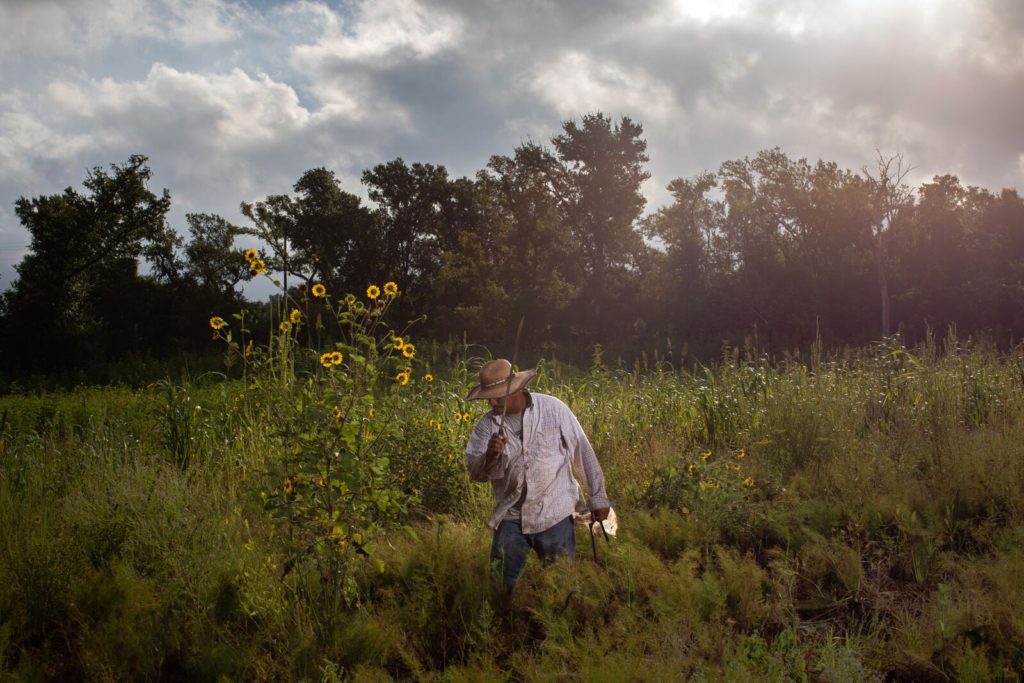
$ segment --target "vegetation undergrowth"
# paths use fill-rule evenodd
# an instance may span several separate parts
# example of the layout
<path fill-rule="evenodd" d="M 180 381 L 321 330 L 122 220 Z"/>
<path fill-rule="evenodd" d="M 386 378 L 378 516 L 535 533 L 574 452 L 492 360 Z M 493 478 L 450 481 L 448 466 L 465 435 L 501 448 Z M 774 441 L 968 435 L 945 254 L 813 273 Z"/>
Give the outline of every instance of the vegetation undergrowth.
<path fill-rule="evenodd" d="M 950 337 L 907 350 L 894 338 L 870 348 L 779 363 L 729 348 L 716 366 L 689 372 L 662 366 L 617 371 L 598 361 L 586 372 L 542 363 L 533 389 L 562 397 L 578 415 L 602 462 L 620 520 L 618 538 L 592 546 L 581 527 L 577 559 L 544 566 L 532 560 L 510 601 L 493 594 L 486 564 L 490 492 L 468 481 L 461 457 L 468 431 L 484 407 L 463 401 L 482 359 L 461 359 L 449 372 L 444 350 L 411 347 L 410 332 L 386 323 L 390 288 L 347 299 L 316 290 L 282 307 L 269 346 L 249 348 L 243 317 L 212 321 L 245 379 L 214 375 L 134 389 L 94 388 L 0 398 L 0 673 L 23 680 L 169 678 L 196 680 L 1019 680 L 1024 663 L 1024 349 L 1004 354 Z M 334 319 L 346 332 L 324 348 L 316 339 Z"/>

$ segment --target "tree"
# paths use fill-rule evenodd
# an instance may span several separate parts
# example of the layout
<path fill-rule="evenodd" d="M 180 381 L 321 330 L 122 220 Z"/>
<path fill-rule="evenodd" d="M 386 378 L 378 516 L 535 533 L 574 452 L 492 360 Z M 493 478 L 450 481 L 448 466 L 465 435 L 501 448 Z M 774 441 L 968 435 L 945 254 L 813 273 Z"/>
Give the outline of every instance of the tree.
<path fill-rule="evenodd" d="M 251 279 L 250 268 L 241 251 L 234 246 L 235 239 L 243 230 L 217 215 L 204 213 L 191 213 L 186 216 L 191 239 L 185 247 L 185 257 L 184 274 L 188 281 L 199 289 L 227 300 L 232 300 L 238 297 L 237 287 L 240 283 Z"/>
<path fill-rule="evenodd" d="M 654 258 L 656 264 L 646 287 L 658 309 L 655 315 L 671 335 L 679 337 L 691 336 L 701 328 L 705 330 L 716 322 L 710 317 L 720 306 L 708 305 L 718 298 L 720 287 L 715 288 L 731 270 L 730 258 L 723 242 L 723 227 L 725 220 L 725 203 L 708 195 L 718 186 L 715 174 L 704 171 L 692 179 L 676 178 L 667 186 L 674 200 L 670 206 L 661 208 L 643 221 L 642 228 L 646 237 L 659 245 Z"/>
<path fill-rule="evenodd" d="M 903 181 L 913 168 L 905 163 L 902 154 L 896 154 L 886 157 L 881 152 L 876 150 L 877 154 L 875 175 L 871 175 L 867 169 L 862 170 L 872 190 L 872 204 L 873 214 L 870 226 L 881 307 L 881 331 L 884 338 L 891 334 L 890 296 L 887 271 L 889 266 L 888 245 L 890 229 L 893 224 L 905 210 L 912 206 L 913 202 L 911 191 Z"/>
<path fill-rule="evenodd" d="M 69 187 L 62 194 L 18 199 L 15 212 L 31 236 L 28 254 L 17 267 L 18 279 L 5 294 L 3 356 L 23 366 L 33 365 L 55 367 L 70 365 L 84 358 L 107 355 L 132 343 L 139 328 L 124 309 L 125 294 L 139 283 L 138 262 L 142 256 L 172 253 L 176 238 L 164 220 L 171 201 L 166 188 L 159 196 L 147 188 L 152 175 L 145 156 L 134 155 L 124 164 L 92 169 L 83 184 L 88 193 L 82 194 Z M 165 275 L 176 278 L 171 261 Z"/>
<path fill-rule="evenodd" d="M 362 179 L 370 198 L 377 206 L 374 213 L 377 221 L 380 253 L 380 278 L 387 277 L 399 282 L 404 296 L 398 301 L 398 312 L 402 315 L 427 312 L 433 297 L 433 292 L 444 254 L 459 248 L 459 234 L 466 230 L 474 230 L 474 225 L 459 224 L 461 220 L 473 222 L 472 193 L 466 193 L 466 185 L 449 181 L 447 170 L 443 166 L 415 163 L 409 166 L 400 158 L 364 171 Z"/>
<path fill-rule="evenodd" d="M 622 318 L 630 311 L 631 288 L 635 286 L 635 271 L 647 249 L 635 225 L 646 203 L 640 186 L 650 175 L 643 166 L 648 160 L 642 127 L 625 116 L 613 126 L 610 118 L 599 112 L 585 115 L 579 124 L 574 121 L 563 122 L 563 133 L 551 139 L 561 165 L 549 165 L 552 188 L 560 203 L 563 221 L 580 250 L 585 278 L 583 293 L 591 329 L 607 329 L 608 319 Z M 610 312 L 612 301 L 626 304 Z"/>

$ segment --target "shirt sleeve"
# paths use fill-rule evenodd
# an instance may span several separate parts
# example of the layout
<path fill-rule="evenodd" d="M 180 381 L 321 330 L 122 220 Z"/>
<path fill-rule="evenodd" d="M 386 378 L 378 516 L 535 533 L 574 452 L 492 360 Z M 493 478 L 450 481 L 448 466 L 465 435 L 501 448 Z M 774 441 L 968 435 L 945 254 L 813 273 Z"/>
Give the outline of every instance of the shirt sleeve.
<path fill-rule="evenodd" d="M 490 422 L 486 416 L 478 421 L 470 435 L 465 454 L 467 468 L 472 480 L 477 481 L 485 481 L 501 479 L 504 475 L 507 464 L 507 454 L 503 454 L 499 460 L 488 470 L 486 466 L 486 448 L 492 434 Z"/>
<path fill-rule="evenodd" d="M 564 415 L 561 426 L 562 434 L 571 450 L 573 466 L 582 471 L 589 497 L 589 508 L 592 510 L 610 507 L 610 502 L 606 494 L 604 475 L 593 448 L 576 417 L 568 407 L 564 405 Z"/>

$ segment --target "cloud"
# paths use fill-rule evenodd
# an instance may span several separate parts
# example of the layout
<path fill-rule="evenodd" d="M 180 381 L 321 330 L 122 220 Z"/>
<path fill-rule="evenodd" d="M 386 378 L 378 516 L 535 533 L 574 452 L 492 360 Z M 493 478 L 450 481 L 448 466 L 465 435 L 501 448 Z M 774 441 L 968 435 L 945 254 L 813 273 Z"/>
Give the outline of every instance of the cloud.
<path fill-rule="evenodd" d="M 0 44 L 0 63 L 21 61 L 25 57 L 68 57 L 85 58 L 115 46 L 156 40 L 190 47 L 227 42 L 238 38 L 244 26 L 253 19 L 251 13 L 244 4 L 219 0 L 77 0 L 73 2 L 58 0 L 15 0 L 0 3 L 0 25 L 8 27 Z"/>
<path fill-rule="evenodd" d="M 678 107 L 671 87 L 641 70 L 625 68 L 617 64 L 599 61 L 579 52 L 573 51 L 566 53 L 552 63 L 540 65 L 530 81 L 531 88 L 541 100 L 551 105 L 561 117 L 573 117 L 587 112 L 602 111 L 614 115 L 627 115 L 631 112 L 641 112 L 646 119 L 667 122 L 671 119 L 676 126 L 685 123 L 685 112 Z"/>
<path fill-rule="evenodd" d="M 286 191 L 305 169 L 323 165 L 337 171 L 350 191 L 358 191 L 361 170 L 396 157 L 447 165 L 453 175 L 472 175 L 494 154 L 507 154 L 524 139 L 545 143 L 566 120 L 598 109 L 611 116 L 627 115 L 644 125 L 653 180 L 644 186 L 652 209 L 667 201 L 666 182 L 778 145 L 790 156 L 828 159 L 853 170 L 872 163 L 876 150 L 902 152 L 924 180 L 934 173 L 958 173 L 964 182 L 992 188 L 1024 184 L 1024 129 L 1017 120 L 1024 107 L 1024 5 L 1016 0 L 841 0 L 825 3 L 809 0 L 699 2 L 695 0 L 567 0 L 523 3 L 504 0 L 353 0 L 344 2 L 229 0 L 0 0 L 0 202 L 8 209 L 17 195 L 47 193 L 80 183 L 88 167 L 122 161 L 131 153 L 149 154 L 158 185 L 171 188 L 175 209 L 236 214 L 238 201 Z M 12 214 L 0 212 L 0 232 L 12 233 Z"/>

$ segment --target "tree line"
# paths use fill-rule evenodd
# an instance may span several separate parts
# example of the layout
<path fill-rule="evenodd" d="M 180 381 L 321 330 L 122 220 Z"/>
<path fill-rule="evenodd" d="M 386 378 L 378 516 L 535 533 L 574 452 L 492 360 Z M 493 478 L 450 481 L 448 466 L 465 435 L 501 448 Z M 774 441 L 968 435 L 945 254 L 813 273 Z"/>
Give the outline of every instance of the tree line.
<path fill-rule="evenodd" d="M 266 266 L 295 292 L 321 282 L 333 294 L 363 294 L 370 283 L 400 282 L 399 316 L 426 316 L 418 334 L 440 340 L 461 338 L 505 352 L 518 320 L 524 319 L 533 350 L 578 359 L 588 355 L 596 342 L 624 358 L 667 345 L 714 353 L 721 344 L 753 335 L 769 351 L 804 346 L 819 338 L 829 346 L 862 344 L 900 331 L 911 340 L 954 323 L 962 333 L 984 333 L 1004 344 L 1024 336 L 1024 201 L 1014 188 L 996 192 L 964 185 L 954 175 L 940 175 L 914 189 L 904 182 L 910 169 L 900 155 L 879 155 L 871 168 L 848 170 L 833 162 L 792 159 L 777 147 L 668 184 L 672 203 L 646 214 L 642 185 L 649 177 L 642 125 L 594 113 L 564 123 L 548 144 L 524 142 L 509 155 L 496 155 L 473 177 L 451 178 L 444 166 L 396 159 L 367 169 L 361 177 L 369 203 L 342 187 L 333 171 L 318 167 L 304 172 L 290 191 L 240 205 L 245 222 L 239 226 L 209 212 L 188 214 L 186 237 L 168 223 L 170 193 L 152 191 L 147 157 L 89 171 L 81 190 L 18 199 L 15 213 L 31 236 L 28 254 L 17 267 L 18 278 L 0 299 L 0 350 L 7 371 L 72 368 L 85 361 L 202 351 L 210 341 L 205 319 L 244 307 L 267 310 L 269 302 L 244 302 L 240 287 L 254 276 L 242 251 L 255 243 Z"/>

